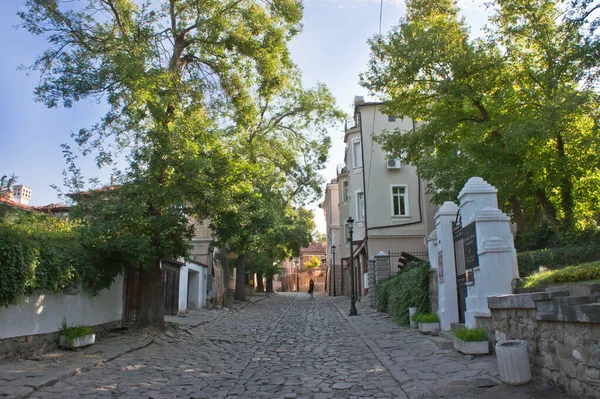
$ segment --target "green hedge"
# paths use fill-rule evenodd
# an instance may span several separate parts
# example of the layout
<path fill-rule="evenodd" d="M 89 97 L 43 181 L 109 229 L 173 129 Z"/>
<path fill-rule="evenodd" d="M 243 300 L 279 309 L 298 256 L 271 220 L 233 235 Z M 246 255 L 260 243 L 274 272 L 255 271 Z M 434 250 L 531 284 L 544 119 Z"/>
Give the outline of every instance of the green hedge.
<path fill-rule="evenodd" d="M 563 268 L 567 266 L 580 264 L 600 260 L 600 243 L 590 243 L 582 245 L 571 245 L 535 251 L 522 252 L 517 254 L 520 277 L 524 278 L 538 271 L 542 266 L 550 270 Z"/>
<path fill-rule="evenodd" d="M 84 265 L 83 255 L 77 242 L 75 232 L 76 224 L 72 222 L 58 219 L 45 215 L 40 215 L 9 209 L 3 206 L 0 210 L 0 305 L 5 307 L 16 303 L 21 296 L 27 295 L 36 291 L 57 293 L 77 285 L 81 276 L 77 269 L 84 271 Z"/>
<path fill-rule="evenodd" d="M 417 262 L 412 264 L 406 270 L 395 276 L 379 284 L 377 288 L 377 310 L 383 312 L 388 312 L 393 320 L 400 325 L 408 325 L 410 321 L 408 313 L 408 307 L 416 307 L 418 313 L 426 313 L 431 311 L 429 297 L 429 272 L 430 266 L 428 262 Z"/>

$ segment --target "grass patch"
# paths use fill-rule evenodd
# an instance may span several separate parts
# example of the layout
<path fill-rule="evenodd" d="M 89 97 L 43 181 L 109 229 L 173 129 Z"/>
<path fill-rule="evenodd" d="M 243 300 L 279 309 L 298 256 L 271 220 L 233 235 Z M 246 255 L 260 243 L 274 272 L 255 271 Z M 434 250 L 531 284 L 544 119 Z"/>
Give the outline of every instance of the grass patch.
<path fill-rule="evenodd" d="M 455 336 L 460 339 L 464 341 L 471 342 L 475 342 L 486 341 L 488 340 L 486 332 L 484 328 L 480 327 L 471 329 L 465 327 L 455 331 Z"/>
<path fill-rule="evenodd" d="M 431 313 L 418 313 L 413 316 L 413 320 L 419 323 L 434 323 L 439 322 L 439 318 L 437 314 Z"/>
<path fill-rule="evenodd" d="M 578 283 L 596 283 L 600 282 L 600 262 L 596 262 L 586 263 L 578 265 L 564 267 L 563 269 L 542 271 L 535 273 L 525 278 L 523 284 L 523 288 L 544 287 L 557 284 Z"/>
<path fill-rule="evenodd" d="M 72 326 L 70 327 L 68 326 L 65 317 L 62 324 L 61 335 L 65 336 L 66 340 L 71 340 L 92 334 L 92 328 L 86 325 Z"/>

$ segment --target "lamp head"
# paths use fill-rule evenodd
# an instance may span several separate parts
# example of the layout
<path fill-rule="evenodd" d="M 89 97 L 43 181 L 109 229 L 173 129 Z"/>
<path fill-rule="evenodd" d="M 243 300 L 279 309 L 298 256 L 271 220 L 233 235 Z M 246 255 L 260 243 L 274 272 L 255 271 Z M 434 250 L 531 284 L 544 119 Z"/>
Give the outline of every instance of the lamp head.
<path fill-rule="evenodd" d="M 354 229 L 353 228 L 354 219 L 351 217 L 350 216 L 347 220 L 347 223 L 350 230 Z"/>

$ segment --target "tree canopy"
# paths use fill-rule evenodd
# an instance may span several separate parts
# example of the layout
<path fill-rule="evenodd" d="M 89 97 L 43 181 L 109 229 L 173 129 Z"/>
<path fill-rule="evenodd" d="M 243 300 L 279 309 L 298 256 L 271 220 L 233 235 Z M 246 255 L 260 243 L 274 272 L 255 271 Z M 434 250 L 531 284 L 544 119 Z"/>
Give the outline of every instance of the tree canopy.
<path fill-rule="evenodd" d="M 485 38 L 473 39 L 453 0 L 407 1 L 407 17 L 386 36 L 377 36 L 370 40 L 372 55 L 368 70 L 360 76 L 362 85 L 383 97 L 387 111 L 391 114 L 411 117 L 418 122 L 415 130 L 390 132 L 380 140 L 384 148 L 395 156 L 404 155 L 406 161 L 416 166 L 419 174 L 428 181 L 428 189 L 438 203 L 454 198 L 469 177 L 479 175 L 498 188 L 501 206 L 511 214 L 521 232 L 545 219 L 558 232 L 565 233 L 597 223 L 600 209 L 592 194 L 600 189 L 600 173 L 596 156 L 600 143 L 598 132 L 598 100 L 590 40 L 582 30 L 583 24 L 563 18 L 557 1 L 500 0 L 493 2 Z"/>
<path fill-rule="evenodd" d="M 331 115 L 340 116 L 325 86 L 304 90 L 286 45 L 300 30 L 303 7 L 300 0 L 275 0 L 263 3 L 250 0 L 203 1 L 197 0 L 166 0 L 144 3 L 128 0 L 26 0 L 25 11 L 19 13 L 23 28 L 46 39 L 48 46 L 30 68 L 41 74 L 41 80 L 35 91 L 36 99 L 49 107 L 69 107 L 81 100 L 104 101 L 110 109 L 97 123 L 73 135 L 85 155 L 94 153 L 99 166 L 111 165 L 117 154 L 124 152 L 129 164 L 116 178 L 121 187 L 99 201 L 80 197 L 89 228 L 89 241 L 114 251 L 115 256 L 128 252 L 128 261 L 141 266 L 142 306 L 139 324 L 162 323 L 162 295 L 160 258 L 186 256 L 190 225 L 187 215 L 211 220 L 220 240 L 241 254 L 256 246 L 253 235 L 267 231 L 273 217 L 266 209 L 287 209 L 273 204 L 294 202 L 300 195 L 309 200 L 315 194 L 319 179 L 316 173 L 325 161 L 330 142 L 322 129 Z M 75 178 L 74 187 L 81 190 L 81 179 Z M 314 131 L 316 135 L 310 138 L 307 131 Z"/>

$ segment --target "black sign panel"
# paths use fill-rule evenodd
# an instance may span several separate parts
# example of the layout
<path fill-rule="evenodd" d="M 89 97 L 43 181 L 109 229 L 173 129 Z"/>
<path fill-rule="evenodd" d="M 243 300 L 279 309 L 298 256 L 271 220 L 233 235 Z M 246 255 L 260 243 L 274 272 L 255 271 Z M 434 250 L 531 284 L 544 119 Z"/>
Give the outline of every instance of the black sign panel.
<path fill-rule="evenodd" d="M 462 231 L 463 239 L 464 252 L 465 266 L 466 269 L 471 269 L 479 266 L 478 259 L 477 248 L 476 225 L 477 223 L 473 222 L 468 225 L 463 227 Z"/>

